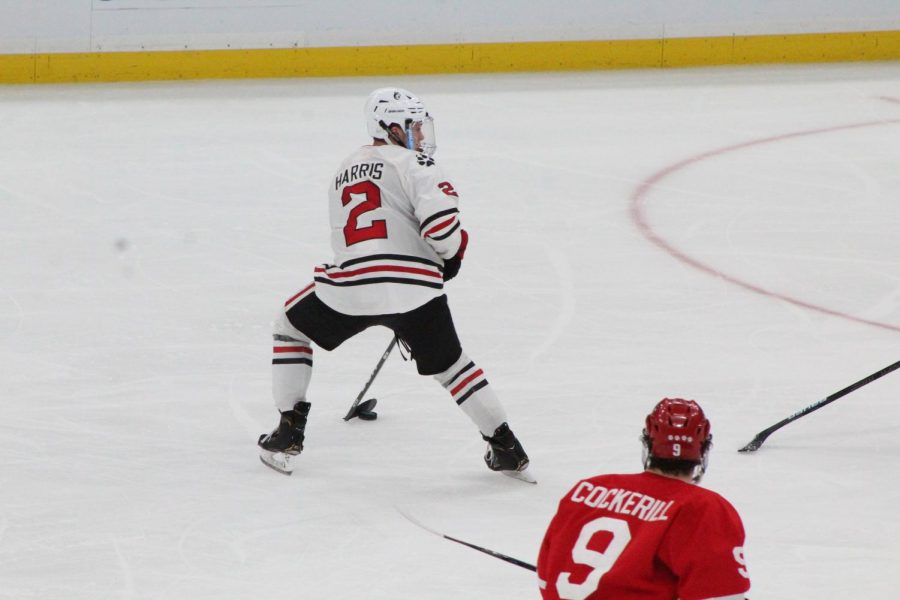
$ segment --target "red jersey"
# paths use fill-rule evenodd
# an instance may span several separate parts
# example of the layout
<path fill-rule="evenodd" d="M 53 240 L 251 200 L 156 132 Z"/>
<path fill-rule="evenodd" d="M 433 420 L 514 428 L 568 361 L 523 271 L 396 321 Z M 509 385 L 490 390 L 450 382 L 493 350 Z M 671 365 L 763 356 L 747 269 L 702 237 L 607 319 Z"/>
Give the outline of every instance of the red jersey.
<path fill-rule="evenodd" d="M 543 600 L 694 600 L 743 598 L 750 585 L 743 554 L 744 532 L 740 517 L 728 501 L 714 492 L 683 481 L 649 472 L 627 475 L 603 475 L 580 481 L 561 501 L 544 537 L 537 564 L 537 571 Z"/>

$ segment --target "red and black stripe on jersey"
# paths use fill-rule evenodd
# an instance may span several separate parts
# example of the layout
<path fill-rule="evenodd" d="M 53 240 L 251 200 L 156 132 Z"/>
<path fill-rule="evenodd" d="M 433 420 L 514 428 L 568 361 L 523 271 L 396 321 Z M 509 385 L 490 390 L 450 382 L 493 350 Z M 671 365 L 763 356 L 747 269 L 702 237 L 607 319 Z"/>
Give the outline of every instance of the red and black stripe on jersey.
<path fill-rule="evenodd" d="M 384 283 L 394 283 L 416 285 L 439 289 L 443 289 L 443 266 L 433 261 L 421 257 L 396 254 L 374 254 L 349 260 L 339 265 L 322 265 L 315 268 L 314 280 L 319 283 L 340 287 Z"/>
<path fill-rule="evenodd" d="M 440 241 L 450 236 L 461 227 L 458 217 L 459 211 L 455 208 L 440 211 L 425 219 L 420 226 L 420 232 L 423 238 L 429 238 Z"/>

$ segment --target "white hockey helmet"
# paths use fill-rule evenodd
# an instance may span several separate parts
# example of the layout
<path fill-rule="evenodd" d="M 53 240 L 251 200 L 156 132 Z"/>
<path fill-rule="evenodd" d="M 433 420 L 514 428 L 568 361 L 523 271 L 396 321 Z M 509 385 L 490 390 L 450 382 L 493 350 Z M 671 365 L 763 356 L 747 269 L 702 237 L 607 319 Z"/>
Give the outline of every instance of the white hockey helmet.
<path fill-rule="evenodd" d="M 431 156 L 436 150 L 433 121 L 420 99 L 407 90 L 395 87 L 379 88 L 372 92 L 367 99 L 364 110 L 368 133 L 372 138 L 382 140 L 390 144 L 400 145 L 412 150 Z M 392 125 L 398 125 L 404 132 L 404 138 L 400 138 L 389 130 Z"/>

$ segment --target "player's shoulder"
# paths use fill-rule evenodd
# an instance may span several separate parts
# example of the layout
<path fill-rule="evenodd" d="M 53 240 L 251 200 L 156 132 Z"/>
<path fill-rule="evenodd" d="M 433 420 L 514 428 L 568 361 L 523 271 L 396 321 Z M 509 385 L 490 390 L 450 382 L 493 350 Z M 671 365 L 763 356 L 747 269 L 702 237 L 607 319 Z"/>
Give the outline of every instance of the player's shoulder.
<path fill-rule="evenodd" d="M 682 499 L 683 511 L 692 513 L 710 523 L 716 521 L 723 523 L 728 522 L 741 524 L 740 515 L 730 501 L 716 491 L 693 484 L 686 484 L 691 487 Z"/>
<path fill-rule="evenodd" d="M 433 157 L 420 152 L 419 152 L 409 154 L 414 154 L 415 160 L 417 165 L 426 169 L 431 167 L 435 167 L 437 163 Z"/>
<path fill-rule="evenodd" d="M 574 488 L 583 487 L 613 489 L 638 489 L 644 485 L 640 474 L 634 473 L 629 474 L 623 473 L 606 473 L 585 477 L 575 483 Z"/>
<path fill-rule="evenodd" d="M 649 487 L 670 487 L 674 489 L 687 489 L 697 487 L 674 478 L 658 475 L 648 471 L 625 473 L 611 473 L 595 475 L 595 476 L 583 479 L 597 485 L 631 488 L 635 489 Z"/>
<path fill-rule="evenodd" d="M 434 158 L 420 152 L 416 152 L 396 146 L 379 146 L 379 150 L 385 155 L 386 159 L 393 163 L 399 170 L 422 176 L 435 175 L 441 170 Z"/>
<path fill-rule="evenodd" d="M 741 518 L 734 506 L 723 496 L 715 491 L 690 482 L 646 471 L 636 476 L 640 483 L 640 491 L 654 497 L 673 502 L 673 514 L 677 515 L 677 519 L 686 523 L 697 522 L 705 523 L 713 528 L 731 529 L 743 527 Z"/>
<path fill-rule="evenodd" d="M 584 480 L 595 486 L 600 486 L 610 489 L 616 488 L 633 490 L 640 493 L 675 499 L 681 504 L 692 505 L 699 507 L 721 507 L 726 510 L 735 511 L 730 502 L 718 493 L 710 489 L 674 478 L 646 471 L 637 473 L 617 474 L 602 474 Z"/>
<path fill-rule="evenodd" d="M 601 485 L 605 487 L 613 486 L 614 487 L 619 487 L 634 483 L 640 480 L 638 473 L 608 473 L 595 475 L 581 480 L 586 481 L 594 485 Z"/>
<path fill-rule="evenodd" d="M 353 164 L 364 162 L 373 158 L 381 158 L 373 152 L 375 147 L 370 145 L 368 146 L 362 146 L 355 149 L 351 152 L 344 156 L 338 166 L 338 170 L 341 171 Z"/>

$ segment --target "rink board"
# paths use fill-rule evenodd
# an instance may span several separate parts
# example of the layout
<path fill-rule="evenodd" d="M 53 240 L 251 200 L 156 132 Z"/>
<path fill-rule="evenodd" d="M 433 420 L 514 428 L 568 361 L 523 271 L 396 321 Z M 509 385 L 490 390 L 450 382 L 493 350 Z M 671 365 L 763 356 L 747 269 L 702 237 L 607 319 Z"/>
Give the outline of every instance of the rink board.
<path fill-rule="evenodd" d="M 269 49 L 12 54 L 0 55 L 0 83 L 43 83 L 304 77 L 365 76 L 410 74 L 559 71 L 789 63 L 883 61 L 900 59 L 900 31 L 868 31 L 862 32 L 621 40 L 377 46 Z"/>

